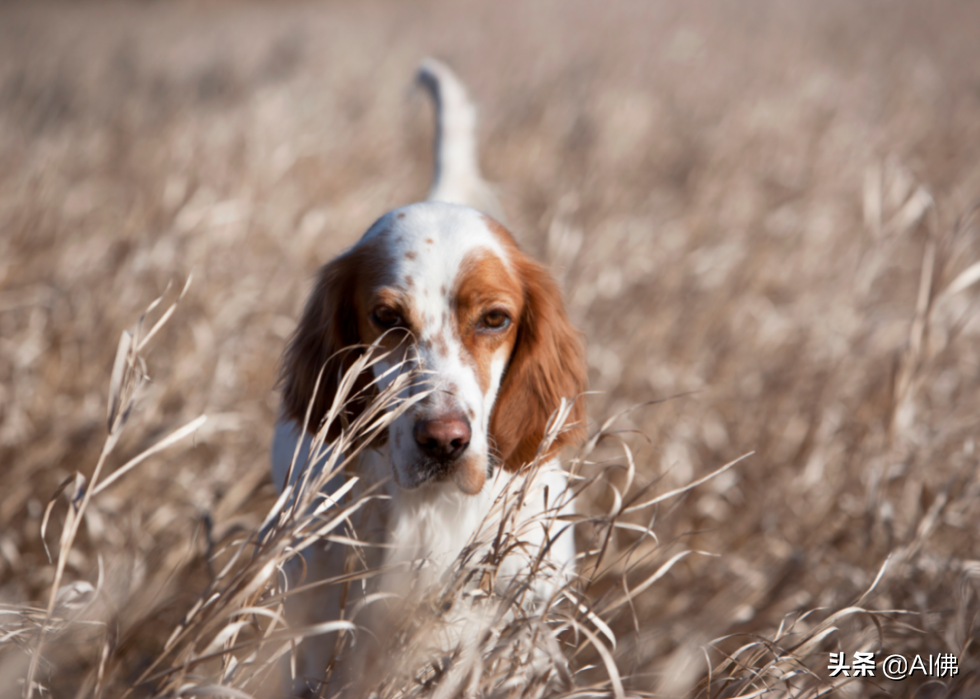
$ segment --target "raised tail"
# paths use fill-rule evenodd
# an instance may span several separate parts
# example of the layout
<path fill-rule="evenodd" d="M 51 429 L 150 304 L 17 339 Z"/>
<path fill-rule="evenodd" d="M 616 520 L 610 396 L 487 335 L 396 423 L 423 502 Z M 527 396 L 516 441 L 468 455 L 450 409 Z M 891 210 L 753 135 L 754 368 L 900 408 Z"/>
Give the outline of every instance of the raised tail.
<path fill-rule="evenodd" d="M 436 59 L 426 57 L 420 65 L 416 80 L 427 89 L 433 100 L 436 118 L 436 129 L 434 147 L 434 174 L 427 200 L 471 206 L 502 221 L 502 207 L 491 186 L 484 180 L 479 166 L 477 136 L 477 109 L 470 99 L 466 87 L 450 68 Z"/>

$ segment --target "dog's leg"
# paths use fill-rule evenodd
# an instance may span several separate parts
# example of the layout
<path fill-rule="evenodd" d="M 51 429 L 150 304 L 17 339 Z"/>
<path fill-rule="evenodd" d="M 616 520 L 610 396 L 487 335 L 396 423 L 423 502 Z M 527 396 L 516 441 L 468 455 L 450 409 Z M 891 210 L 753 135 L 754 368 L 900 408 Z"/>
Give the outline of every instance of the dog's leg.
<path fill-rule="evenodd" d="M 286 656 L 282 664 L 283 691 L 286 696 L 306 697 L 327 696 L 320 691 L 325 672 L 335 646 L 335 634 L 310 638 L 300 642 L 294 657 Z M 297 423 L 283 419 L 277 424 L 271 451 L 271 461 L 273 481 L 280 493 L 284 489 L 288 474 L 290 485 L 299 482 L 309 468 L 311 483 L 318 478 L 324 459 L 308 466 L 313 439 L 307 434 L 301 435 Z M 287 597 L 285 605 L 287 620 L 292 628 L 300 628 L 338 619 L 341 607 L 342 585 L 335 584 L 315 587 Z M 344 571 L 345 547 L 334 544 L 325 549 L 323 544 L 319 543 L 307 548 L 302 555 L 291 560 L 285 566 L 289 589 L 340 575 Z M 330 480 L 324 489 L 326 493 L 336 492 L 344 483 L 343 473 Z M 290 507 L 298 495 L 294 494 L 285 507 Z M 290 475 L 290 467 L 295 457 L 295 464 Z M 293 670 L 295 660 L 295 676 Z"/>
<path fill-rule="evenodd" d="M 295 652 L 295 666 L 291 656 L 284 657 L 282 665 L 283 690 L 287 697 L 314 697 L 331 695 L 322 686 L 336 643 L 336 633 L 310 637 L 300 642 Z M 309 627 L 319 623 L 338 619 L 342 603 L 343 584 L 320 585 L 286 597 L 285 608 L 286 616 L 291 628 Z M 289 579 L 290 588 L 317 582 L 339 575 L 344 571 L 345 547 L 333 545 L 326 549 L 319 545 L 314 545 L 305 550 L 300 561 L 298 557 L 286 564 L 286 573 Z"/>

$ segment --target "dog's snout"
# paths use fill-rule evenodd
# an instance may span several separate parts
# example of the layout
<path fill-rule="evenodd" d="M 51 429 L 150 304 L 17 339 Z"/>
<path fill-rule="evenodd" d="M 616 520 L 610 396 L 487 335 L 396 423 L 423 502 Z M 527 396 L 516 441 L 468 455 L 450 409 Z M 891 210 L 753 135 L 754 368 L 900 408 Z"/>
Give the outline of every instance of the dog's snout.
<path fill-rule="evenodd" d="M 452 461 L 461 456 L 468 446 L 471 438 L 471 429 L 467 420 L 461 416 L 451 415 L 420 421 L 416 423 L 414 430 L 415 439 L 421 451 L 431 458 L 443 461 Z"/>

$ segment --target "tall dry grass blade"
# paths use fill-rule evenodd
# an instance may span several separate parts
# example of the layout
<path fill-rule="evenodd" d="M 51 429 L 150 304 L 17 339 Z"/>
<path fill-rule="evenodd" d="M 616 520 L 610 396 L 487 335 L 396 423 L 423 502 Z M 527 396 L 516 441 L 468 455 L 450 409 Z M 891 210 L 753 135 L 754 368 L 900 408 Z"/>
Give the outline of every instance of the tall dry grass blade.
<path fill-rule="evenodd" d="M 869 587 L 854 604 L 853 606 L 857 607 L 863 604 L 865 600 L 869 597 L 876 588 L 881 580 L 884 576 L 890 562 L 893 554 L 890 553 L 882 564 L 877 574 Z"/>
<path fill-rule="evenodd" d="M 702 552 L 688 550 L 680 552 L 672 557 L 655 571 L 652 575 L 645 580 L 639 585 L 631 589 L 629 588 L 624 578 L 624 585 L 626 589 L 625 595 L 617 601 L 611 604 L 610 608 L 614 609 L 627 603 L 650 587 L 664 576 L 673 566 L 678 561 L 692 553 L 700 553 Z"/>
<path fill-rule="evenodd" d="M 76 492 L 84 486 L 84 476 L 76 472 L 75 474 L 64 479 L 49 499 L 43 515 L 40 527 L 40 537 L 49 563 L 52 563 L 50 552 L 46 542 L 46 532 L 50 517 L 52 511 L 57 502 L 58 497 L 62 494 L 69 484 L 75 483 Z M 78 482 L 81 478 L 81 483 Z"/>
<path fill-rule="evenodd" d="M 126 463 L 101 482 L 95 490 L 94 495 L 97 495 L 107 488 L 127 473 L 133 468 L 147 459 L 197 431 L 207 420 L 207 415 L 202 415 L 175 431 L 135 457 Z"/>
<path fill-rule="evenodd" d="M 609 677 L 614 696 L 618 699 L 625 699 L 625 692 L 619 672 L 618 667 L 612 655 L 599 638 L 593 632 L 583 625 L 573 619 L 569 619 L 570 623 L 589 640 L 593 648 L 599 653 Z"/>
<path fill-rule="evenodd" d="M 193 274 L 189 274 L 178 296 L 156 322 L 145 336 L 138 342 L 136 350 L 137 352 L 141 351 L 167 322 L 176 310 L 177 306 L 187 292 L 193 279 Z M 153 302 L 144 314 L 144 317 L 160 303 L 167 291 Z M 140 318 L 141 325 L 143 318 Z"/>
<path fill-rule="evenodd" d="M 109 393 L 109 399 L 107 407 L 107 428 L 110 434 L 114 432 L 118 414 L 123 401 L 122 393 L 125 370 L 133 344 L 133 334 L 128 330 L 124 330 L 121 334 L 110 380 Z"/>
<path fill-rule="evenodd" d="M 942 292 L 944 297 L 953 296 L 966 290 L 972 286 L 980 280 L 980 261 L 972 264 L 955 277 Z"/>
<path fill-rule="evenodd" d="M 685 493 L 714 478 L 728 470 L 737 464 L 755 453 L 753 450 L 731 461 L 705 476 L 687 485 L 670 491 L 638 505 L 632 505 L 623 510 L 624 514 L 638 511 L 652 506 L 676 496 Z"/>

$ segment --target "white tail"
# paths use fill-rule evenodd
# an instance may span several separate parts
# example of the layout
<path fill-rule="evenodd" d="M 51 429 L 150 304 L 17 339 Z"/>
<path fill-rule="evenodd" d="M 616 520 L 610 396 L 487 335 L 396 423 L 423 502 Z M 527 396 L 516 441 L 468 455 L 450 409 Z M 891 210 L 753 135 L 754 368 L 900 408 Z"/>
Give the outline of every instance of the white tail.
<path fill-rule="evenodd" d="M 428 58 L 423 60 L 419 68 L 417 79 L 429 91 L 434 103 L 436 118 L 436 128 L 434 148 L 434 174 L 427 200 L 465 205 L 482 211 L 502 220 L 502 208 L 490 185 L 484 180 L 479 165 L 477 139 L 477 109 L 470 99 L 465 86 L 450 68 L 436 59 Z"/>

